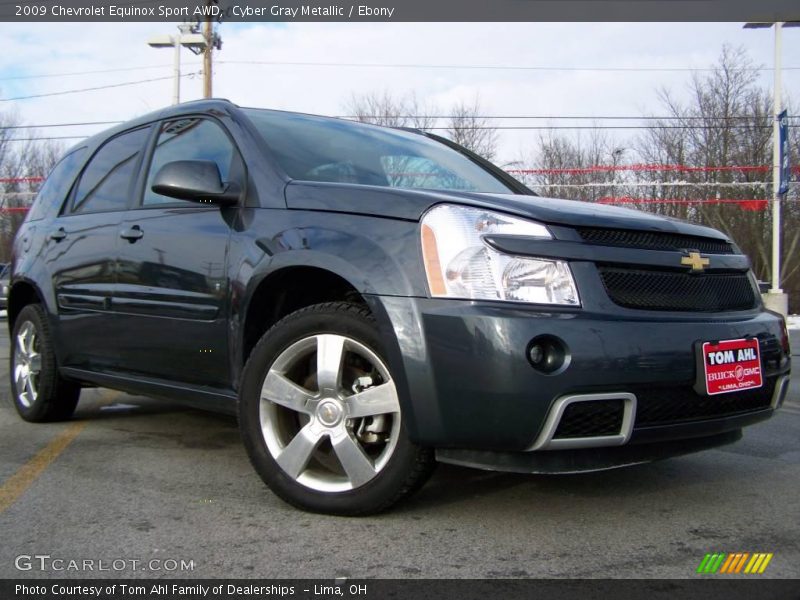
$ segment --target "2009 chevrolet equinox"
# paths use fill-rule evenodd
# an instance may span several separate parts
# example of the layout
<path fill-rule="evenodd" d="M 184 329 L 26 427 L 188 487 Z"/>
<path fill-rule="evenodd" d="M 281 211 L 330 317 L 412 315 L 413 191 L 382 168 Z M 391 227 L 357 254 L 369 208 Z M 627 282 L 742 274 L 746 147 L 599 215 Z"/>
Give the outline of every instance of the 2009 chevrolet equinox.
<path fill-rule="evenodd" d="M 781 317 L 764 309 L 747 259 L 729 238 L 712 229 L 621 208 L 538 197 L 500 169 L 455 144 L 434 135 L 289 112 L 241 108 L 225 100 L 207 100 L 164 109 L 104 132 L 72 148 L 50 174 L 15 239 L 8 315 L 12 342 L 10 364 L 13 399 L 21 417 L 32 422 L 66 419 L 74 412 L 82 386 L 97 385 L 237 413 L 244 442 L 256 471 L 279 497 L 305 510 L 352 515 L 382 510 L 422 486 L 437 461 L 516 472 L 579 472 L 644 462 L 737 441 L 743 427 L 770 417 L 786 395 L 790 365 L 787 331 Z"/>

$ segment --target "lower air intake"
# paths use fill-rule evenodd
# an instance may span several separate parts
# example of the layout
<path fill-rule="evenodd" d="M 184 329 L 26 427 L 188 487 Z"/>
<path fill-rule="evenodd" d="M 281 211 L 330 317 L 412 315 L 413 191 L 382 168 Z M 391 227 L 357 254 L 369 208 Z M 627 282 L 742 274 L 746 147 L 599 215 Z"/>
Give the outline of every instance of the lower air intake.
<path fill-rule="evenodd" d="M 624 412 L 624 402 L 621 398 L 617 400 L 592 400 L 573 402 L 566 407 L 555 433 L 553 439 L 565 439 L 619 435 L 621 430 Z"/>

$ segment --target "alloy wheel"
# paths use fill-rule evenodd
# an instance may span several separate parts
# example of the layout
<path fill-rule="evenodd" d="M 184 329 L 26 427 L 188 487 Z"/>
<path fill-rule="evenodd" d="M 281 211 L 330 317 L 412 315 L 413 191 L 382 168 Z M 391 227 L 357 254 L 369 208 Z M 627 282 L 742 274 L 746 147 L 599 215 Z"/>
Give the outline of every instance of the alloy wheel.
<path fill-rule="evenodd" d="M 14 378 L 19 401 L 26 408 L 31 407 L 38 397 L 38 387 L 42 364 L 42 359 L 39 350 L 39 340 L 35 325 L 28 320 L 20 328 L 16 336 L 14 352 Z"/>
<path fill-rule="evenodd" d="M 272 364 L 262 384 L 259 409 L 261 429 L 267 448 L 284 473 L 305 487 L 322 492 L 341 492 L 359 488 L 373 479 L 388 463 L 397 444 L 400 430 L 400 408 L 396 388 L 387 367 L 374 351 L 352 338 L 333 334 L 318 334 L 297 341 L 284 350 Z"/>

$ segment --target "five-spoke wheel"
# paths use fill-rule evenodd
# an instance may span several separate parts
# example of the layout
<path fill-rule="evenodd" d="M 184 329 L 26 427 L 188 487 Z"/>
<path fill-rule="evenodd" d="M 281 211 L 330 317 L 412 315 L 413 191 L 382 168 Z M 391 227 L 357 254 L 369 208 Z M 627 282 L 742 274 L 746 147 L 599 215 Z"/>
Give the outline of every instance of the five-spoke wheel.
<path fill-rule="evenodd" d="M 13 377 L 17 391 L 17 399 L 26 408 L 31 407 L 37 398 L 37 392 L 42 363 L 41 356 L 39 352 L 39 339 L 34 324 L 30 321 L 25 321 L 19 329 L 15 337 L 14 350 L 14 362 Z"/>
<path fill-rule="evenodd" d="M 310 510 L 340 514 L 361 514 L 385 508 L 420 485 L 430 473 L 433 463 L 432 454 L 408 441 L 401 417 L 401 407 L 393 378 L 380 350 L 380 342 L 372 317 L 365 307 L 344 303 L 314 305 L 290 315 L 268 331 L 253 351 L 246 367 L 240 399 L 240 423 L 251 460 L 267 484 L 279 495 L 293 504 Z"/>
<path fill-rule="evenodd" d="M 29 421 L 54 421 L 69 418 L 75 410 L 80 395 L 80 387 L 77 383 L 65 380 L 60 376 L 46 314 L 43 308 L 38 304 L 29 304 L 22 309 L 16 318 L 12 332 L 13 347 L 10 356 L 10 374 L 12 393 L 16 409 L 23 418 Z"/>
<path fill-rule="evenodd" d="M 271 455 L 286 474 L 309 488 L 325 492 L 343 491 L 360 487 L 370 481 L 386 465 L 397 443 L 400 429 L 400 409 L 395 386 L 385 365 L 373 351 L 352 338 L 333 334 L 320 334 L 305 338 L 293 344 L 279 355 L 269 370 L 262 386 L 260 400 L 260 419 L 264 440 Z"/>

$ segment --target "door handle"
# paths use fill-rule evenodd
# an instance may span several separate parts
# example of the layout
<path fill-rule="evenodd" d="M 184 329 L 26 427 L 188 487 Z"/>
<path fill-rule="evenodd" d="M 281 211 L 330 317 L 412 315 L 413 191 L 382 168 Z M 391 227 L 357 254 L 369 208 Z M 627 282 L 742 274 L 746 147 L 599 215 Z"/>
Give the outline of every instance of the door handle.
<path fill-rule="evenodd" d="M 127 239 L 130 243 L 134 243 L 139 239 L 143 237 L 143 232 L 138 225 L 133 225 L 130 229 L 126 229 L 120 232 L 120 238 Z"/>
<path fill-rule="evenodd" d="M 63 227 L 61 227 L 54 231 L 49 234 L 49 238 L 54 241 L 59 242 L 66 238 L 67 234 Z"/>

